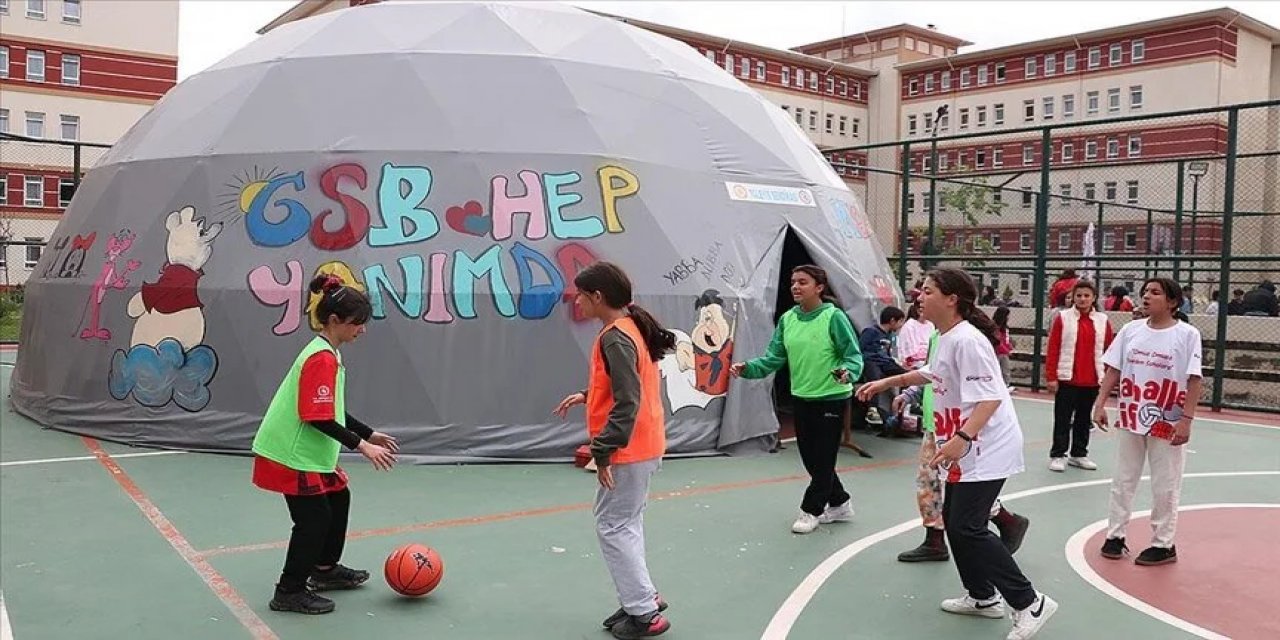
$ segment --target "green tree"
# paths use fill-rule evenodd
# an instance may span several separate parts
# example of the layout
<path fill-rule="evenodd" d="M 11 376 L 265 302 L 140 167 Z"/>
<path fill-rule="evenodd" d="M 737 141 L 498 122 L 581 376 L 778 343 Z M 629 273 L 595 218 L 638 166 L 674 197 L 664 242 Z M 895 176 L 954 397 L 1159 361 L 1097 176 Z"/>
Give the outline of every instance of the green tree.
<path fill-rule="evenodd" d="M 958 213 L 962 216 L 963 224 L 965 228 L 978 228 L 987 217 L 1001 216 L 1007 205 L 1002 199 L 997 199 L 998 188 L 989 187 L 985 176 L 964 178 L 966 184 L 960 185 L 947 183 L 939 187 L 939 206 Z M 939 252 L 945 255 L 957 255 L 966 254 L 989 255 L 996 252 L 988 236 L 957 232 L 965 235 L 965 241 L 959 246 L 950 246 Z M 985 266 L 985 261 L 980 258 L 967 258 L 962 260 L 963 267 L 969 268 Z M 932 244 L 936 247 L 941 246 L 943 234 L 936 228 Z M 971 169 L 966 166 L 959 166 L 956 173 L 962 176 Z M 927 235 L 927 228 L 923 233 Z"/>

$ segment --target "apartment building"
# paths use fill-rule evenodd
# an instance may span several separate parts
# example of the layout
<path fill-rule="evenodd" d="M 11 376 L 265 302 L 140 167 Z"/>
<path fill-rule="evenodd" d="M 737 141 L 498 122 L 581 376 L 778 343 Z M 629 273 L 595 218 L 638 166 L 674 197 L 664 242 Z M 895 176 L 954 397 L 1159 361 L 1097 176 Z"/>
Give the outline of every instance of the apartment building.
<path fill-rule="evenodd" d="M 0 132 L 44 140 L 114 143 L 176 83 L 178 52 L 178 0 L 0 0 Z M 73 193 L 74 158 L 71 147 L 3 139 L 0 143 L 0 235 L 16 244 L 0 244 L 0 287 L 20 285 L 28 278 Z M 88 171 L 102 150 L 85 149 L 81 159 L 81 172 Z"/>

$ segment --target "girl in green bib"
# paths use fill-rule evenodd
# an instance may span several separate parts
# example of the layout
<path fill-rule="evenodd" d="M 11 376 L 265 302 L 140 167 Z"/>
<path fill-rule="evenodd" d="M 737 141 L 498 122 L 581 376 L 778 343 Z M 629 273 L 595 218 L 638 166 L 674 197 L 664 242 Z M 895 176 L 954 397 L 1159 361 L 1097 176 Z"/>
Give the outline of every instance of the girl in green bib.
<path fill-rule="evenodd" d="M 345 370 L 337 347 L 361 336 L 372 311 L 368 298 L 361 291 L 345 286 L 336 276 L 320 275 L 310 283 L 311 292 L 320 296 L 312 313 L 323 329 L 298 355 L 272 399 L 253 442 L 254 462 L 253 483 L 262 489 L 283 494 L 293 523 L 284 568 L 269 605 L 272 610 L 316 614 L 332 612 L 334 602 L 314 592 L 357 587 L 370 578 L 367 571 L 351 569 L 338 563 L 344 547 L 350 502 L 347 475 L 337 464 L 341 445 L 360 452 L 378 469 L 390 470 L 399 447 L 394 437 L 377 432 L 345 412 Z"/>
<path fill-rule="evenodd" d="M 762 378 L 775 372 L 786 364 L 789 368 L 794 407 L 796 442 L 804 465 L 811 479 L 801 504 L 801 512 L 791 528 L 794 533 L 806 534 L 815 530 L 819 524 L 849 520 L 853 514 L 850 495 L 844 489 L 835 469 L 845 413 L 848 409 L 854 382 L 861 376 L 863 360 L 851 322 L 836 302 L 825 271 L 813 265 L 801 265 L 792 270 L 791 293 L 797 305 L 782 316 L 764 356 L 731 365 L 730 374 L 750 379 Z"/>

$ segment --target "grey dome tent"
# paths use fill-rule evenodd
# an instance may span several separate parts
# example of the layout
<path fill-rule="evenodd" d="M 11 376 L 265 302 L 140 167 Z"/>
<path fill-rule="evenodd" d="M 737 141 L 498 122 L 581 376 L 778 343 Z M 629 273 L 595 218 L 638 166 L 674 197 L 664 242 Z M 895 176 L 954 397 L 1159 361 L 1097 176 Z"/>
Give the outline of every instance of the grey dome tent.
<path fill-rule="evenodd" d="M 865 327 L 900 296 L 860 203 L 786 114 L 683 43 L 595 14 L 559 5 L 434 3 L 382 3 L 333 12 L 280 27 L 175 87 L 86 175 L 27 287 L 20 350 L 10 389 L 17 410 L 52 428 L 140 446 L 246 452 L 269 400 L 299 349 L 312 338 L 306 285 L 316 273 L 334 273 L 371 295 L 376 313 L 365 336 L 344 350 L 350 413 L 399 436 L 407 457 L 418 462 L 567 459 L 586 438 L 580 411 L 563 422 L 550 411 L 565 394 L 584 387 L 588 352 L 599 326 L 575 316 L 573 277 L 597 258 L 620 263 L 634 279 L 636 301 L 680 333 L 680 347 L 662 362 L 670 450 L 674 455 L 761 450 L 778 427 L 769 382 L 728 380 L 728 362 L 762 353 L 772 331 L 785 241 L 790 233 L 825 270 L 856 326 Z"/>

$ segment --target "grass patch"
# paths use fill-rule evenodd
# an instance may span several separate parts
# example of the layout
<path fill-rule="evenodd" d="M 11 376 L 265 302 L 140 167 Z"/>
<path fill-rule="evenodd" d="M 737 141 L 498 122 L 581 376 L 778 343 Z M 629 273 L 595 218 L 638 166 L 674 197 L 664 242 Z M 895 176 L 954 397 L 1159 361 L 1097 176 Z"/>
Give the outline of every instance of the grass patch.
<path fill-rule="evenodd" d="M 0 320 L 0 342 L 15 342 L 18 340 L 22 319 L 21 310 L 15 312 L 6 314 Z"/>

